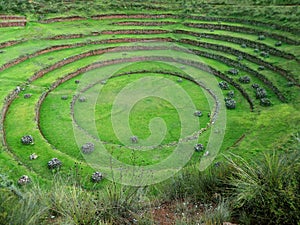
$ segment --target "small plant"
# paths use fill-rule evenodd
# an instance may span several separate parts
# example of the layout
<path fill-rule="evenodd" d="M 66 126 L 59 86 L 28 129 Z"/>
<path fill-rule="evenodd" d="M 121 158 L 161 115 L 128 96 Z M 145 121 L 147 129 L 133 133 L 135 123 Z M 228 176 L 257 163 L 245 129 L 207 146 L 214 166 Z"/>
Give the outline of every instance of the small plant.
<path fill-rule="evenodd" d="M 31 179 L 26 175 L 24 175 L 20 177 L 18 181 L 18 185 L 22 186 L 27 184 L 31 182 Z"/>
<path fill-rule="evenodd" d="M 235 109 L 236 107 L 236 101 L 233 99 L 225 99 L 225 104 L 228 110 L 229 109 Z"/>
<path fill-rule="evenodd" d="M 280 41 L 279 41 L 275 43 L 275 46 L 278 47 L 282 46 L 282 42 Z"/>
<path fill-rule="evenodd" d="M 235 69 L 236 68 L 232 68 L 230 69 L 229 69 L 228 73 L 232 75 L 238 75 L 239 74 L 239 70 Z"/>
<path fill-rule="evenodd" d="M 24 94 L 24 98 L 26 99 L 31 98 L 32 94 Z"/>
<path fill-rule="evenodd" d="M 63 100 L 67 100 L 68 98 L 68 96 L 67 96 L 63 95 L 65 96 L 61 96 L 62 101 Z"/>
<path fill-rule="evenodd" d="M 267 38 L 263 35 L 259 35 L 258 38 L 258 40 L 265 40 Z"/>
<path fill-rule="evenodd" d="M 223 90 L 229 90 L 229 86 L 227 82 L 223 81 L 219 82 L 219 87 Z"/>
<path fill-rule="evenodd" d="M 260 105 L 265 106 L 266 107 L 271 106 L 271 101 L 267 98 L 261 98 L 260 101 Z"/>
<path fill-rule="evenodd" d="M 267 97 L 267 93 L 265 89 L 264 88 L 260 88 L 260 87 L 256 89 L 256 98 L 259 99 L 266 98 Z"/>
<path fill-rule="evenodd" d="M 103 177 L 102 173 L 98 172 L 97 172 L 93 173 L 93 174 L 91 178 L 94 183 L 96 183 L 100 182 L 103 178 Z"/>
<path fill-rule="evenodd" d="M 260 57 L 261 56 L 264 58 L 269 58 L 269 53 L 268 53 L 264 51 L 260 53 Z"/>
<path fill-rule="evenodd" d="M 246 76 L 242 76 L 244 77 L 240 77 L 239 80 L 241 83 L 245 83 L 246 84 L 251 82 L 251 81 L 250 77 Z"/>
<path fill-rule="evenodd" d="M 86 97 L 82 96 L 78 99 L 80 103 L 81 102 L 86 102 L 87 101 Z"/>
<path fill-rule="evenodd" d="M 21 143 L 25 145 L 30 145 L 34 144 L 34 140 L 32 136 L 30 135 L 26 135 L 21 138 Z"/>
<path fill-rule="evenodd" d="M 199 117 L 201 117 L 203 115 L 202 112 L 197 110 L 197 111 L 194 112 L 194 116 Z"/>
<path fill-rule="evenodd" d="M 228 98 L 234 98 L 234 91 L 232 90 L 228 92 L 227 95 Z"/>
<path fill-rule="evenodd" d="M 195 151 L 199 152 L 204 150 L 204 145 L 200 143 L 196 144 L 194 147 Z"/>
<path fill-rule="evenodd" d="M 48 168 L 54 170 L 52 169 L 57 169 L 61 167 L 62 166 L 62 162 L 58 159 L 56 158 L 51 159 L 48 163 Z"/>
<path fill-rule="evenodd" d="M 136 136 L 132 136 L 130 139 L 132 143 L 136 144 L 137 142 L 138 144 L 138 137 Z"/>
<path fill-rule="evenodd" d="M 255 90 L 259 88 L 260 87 L 259 84 L 254 83 L 254 84 L 251 85 L 254 90 L 255 88 Z"/>
<path fill-rule="evenodd" d="M 38 155 L 35 153 L 34 153 L 30 155 L 29 158 L 30 160 L 34 160 L 38 158 Z"/>
<path fill-rule="evenodd" d="M 95 145 L 92 143 L 88 143 L 84 144 L 81 148 L 81 151 L 85 154 L 89 154 L 93 152 L 95 148 Z"/>

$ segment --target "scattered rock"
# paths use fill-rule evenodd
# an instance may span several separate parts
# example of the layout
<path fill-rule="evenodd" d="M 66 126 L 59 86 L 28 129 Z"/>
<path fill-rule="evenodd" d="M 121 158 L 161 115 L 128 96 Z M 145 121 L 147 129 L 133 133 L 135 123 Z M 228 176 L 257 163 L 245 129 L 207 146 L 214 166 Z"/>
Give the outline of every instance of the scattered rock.
<path fill-rule="evenodd" d="M 266 68 L 263 66 L 259 66 L 258 69 L 260 71 L 264 70 Z"/>
<path fill-rule="evenodd" d="M 81 82 L 79 80 L 75 80 L 75 84 L 79 84 Z"/>
<path fill-rule="evenodd" d="M 107 82 L 107 80 L 102 80 L 101 83 L 103 85 L 105 85 Z"/>
<path fill-rule="evenodd" d="M 181 78 L 177 79 L 178 84 L 179 83 L 182 83 L 184 81 L 182 80 L 184 79 Z"/>

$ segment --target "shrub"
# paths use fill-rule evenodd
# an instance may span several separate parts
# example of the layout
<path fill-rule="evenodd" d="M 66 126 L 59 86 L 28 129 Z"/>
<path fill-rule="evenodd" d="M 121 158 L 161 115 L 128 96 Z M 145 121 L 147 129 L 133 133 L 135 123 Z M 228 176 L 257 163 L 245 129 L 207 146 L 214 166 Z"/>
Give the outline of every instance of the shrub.
<path fill-rule="evenodd" d="M 34 144 L 34 140 L 32 136 L 30 135 L 26 135 L 22 137 L 21 140 L 22 144 L 27 145 Z"/>
<path fill-rule="evenodd" d="M 228 73 L 232 75 L 238 75 L 239 74 L 239 70 L 234 68 L 230 68 L 232 69 L 229 69 Z"/>
<path fill-rule="evenodd" d="M 229 159 L 230 165 L 234 170 L 230 180 L 233 192 L 233 203 L 237 214 L 247 214 L 251 222 L 251 224 L 259 222 L 261 224 L 297 224 L 300 220 L 300 179 L 299 175 L 300 167 L 300 155 L 299 151 L 292 154 L 280 154 L 275 152 L 264 154 L 262 161 L 261 159 L 250 163 L 235 155 L 235 160 Z"/>
<path fill-rule="evenodd" d="M 68 96 L 67 96 L 63 95 L 65 96 L 61 96 L 62 101 L 63 100 L 67 100 L 68 98 Z"/>
<path fill-rule="evenodd" d="M 234 98 L 234 91 L 232 91 L 234 90 L 230 91 L 227 93 L 227 97 L 230 98 Z"/>
<path fill-rule="evenodd" d="M 254 84 L 251 85 L 254 90 L 255 88 L 255 90 L 259 88 L 260 87 L 259 84 L 254 83 Z"/>
<path fill-rule="evenodd" d="M 229 109 L 235 109 L 236 107 L 236 101 L 233 99 L 225 99 L 225 104 L 228 110 Z"/>
<path fill-rule="evenodd" d="M 31 94 L 24 94 L 24 98 L 27 99 L 31 97 L 33 95 Z"/>
<path fill-rule="evenodd" d="M 227 82 L 223 81 L 219 82 L 219 87 L 223 90 L 229 90 L 229 86 Z"/>
<path fill-rule="evenodd" d="M 93 152 L 95 148 L 95 145 L 92 143 L 88 143 L 84 144 L 81 148 L 81 151 L 85 154 L 89 154 Z"/>
<path fill-rule="evenodd" d="M 58 159 L 56 158 L 51 159 L 48 163 L 48 168 L 51 169 L 57 169 L 61 167 L 62 166 L 62 162 Z"/>
<path fill-rule="evenodd" d="M 197 110 L 197 111 L 194 112 L 194 116 L 199 117 L 201 117 L 203 115 L 202 112 Z"/>
<path fill-rule="evenodd" d="M 260 100 L 260 105 L 265 106 L 271 106 L 271 101 L 267 98 L 263 98 L 261 99 Z"/>
<path fill-rule="evenodd" d="M 259 35 L 258 38 L 258 40 L 265 40 L 267 38 L 263 35 Z"/>
<path fill-rule="evenodd" d="M 204 145 L 200 143 L 196 144 L 194 147 L 195 151 L 199 152 L 204 150 Z"/>
<path fill-rule="evenodd" d="M 103 178 L 103 177 L 102 173 L 98 172 L 97 172 L 93 173 L 93 174 L 91 178 L 94 183 L 96 183 L 100 182 Z"/>
<path fill-rule="evenodd" d="M 239 80 L 241 83 L 250 83 L 251 80 L 250 77 L 246 76 L 242 76 L 244 77 L 240 77 Z"/>
<path fill-rule="evenodd" d="M 260 56 L 265 57 L 263 58 L 268 58 L 269 57 L 269 53 L 268 53 L 264 51 L 260 53 Z"/>
<path fill-rule="evenodd" d="M 261 99 L 267 97 L 267 93 L 265 89 L 263 88 L 258 87 L 256 90 L 256 97 L 257 99 Z"/>
<path fill-rule="evenodd" d="M 27 175 L 23 175 L 19 178 L 18 183 L 18 185 L 23 186 L 21 185 L 25 185 L 31 182 L 31 180 Z"/>

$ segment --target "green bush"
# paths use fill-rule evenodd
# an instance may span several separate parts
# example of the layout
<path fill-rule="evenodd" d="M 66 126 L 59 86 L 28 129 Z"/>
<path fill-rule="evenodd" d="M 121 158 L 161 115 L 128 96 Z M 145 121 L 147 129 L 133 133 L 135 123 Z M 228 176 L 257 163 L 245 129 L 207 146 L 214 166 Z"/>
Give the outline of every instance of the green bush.
<path fill-rule="evenodd" d="M 242 159 L 237 157 L 236 160 L 229 159 L 230 164 L 234 169 L 233 175 L 231 176 L 232 196 L 236 212 L 241 215 L 247 214 L 252 224 L 253 223 L 268 224 L 297 224 L 300 220 L 300 186 L 299 169 L 300 153 L 296 152 L 295 154 L 283 155 L 282 156 L 275 152 L 265 154 L 262 160 L 249 163 Z"/>

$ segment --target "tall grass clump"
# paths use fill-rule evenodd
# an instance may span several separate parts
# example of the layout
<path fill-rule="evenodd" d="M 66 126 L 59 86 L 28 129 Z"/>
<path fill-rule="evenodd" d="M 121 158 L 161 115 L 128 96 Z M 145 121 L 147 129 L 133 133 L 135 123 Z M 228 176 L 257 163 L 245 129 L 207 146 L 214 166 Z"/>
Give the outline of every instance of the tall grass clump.
<path fill-rule="evenodd" d="M 233 173 L 230 180 L 230 184 L 232 188 L 232 201 L 235 211 L 238 215 L 243 215 L 243 220 L 247 220 L 248 223 L 265 224 L 299 224 L 300 218 L 300 178 L 299 174 L 300 168 L 299 164 L 300 160 L 300 155 L 299 150 L 292 154 L 280 154 L 275 151 L 271 153 L 265 153 L 261 160 L 257 160 L 249 163 L 240 157 L 229 158 L 229 163 L 233 168 Z"/>
<path fill-rule="evenodd" d="M 225 181 L 227 176 L 230 171 L 228 167 L 223 163 L 218 163 L 213 165 L 205 171 L 199 171 L 199 168 L 197 166 L 193 166 L 184 168 L 182 172 L 171 178 L 163 184 L 162 194 L 164 199 L 173 200 L 190 198 L 189 199 L 195 202 L 199 201 L 200 202 L 209 203 L 213 201 L 217 201 L 216 196 L 220 196 L 223 195 L 227 185 Z"/>

